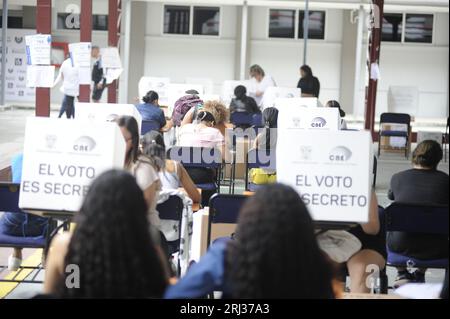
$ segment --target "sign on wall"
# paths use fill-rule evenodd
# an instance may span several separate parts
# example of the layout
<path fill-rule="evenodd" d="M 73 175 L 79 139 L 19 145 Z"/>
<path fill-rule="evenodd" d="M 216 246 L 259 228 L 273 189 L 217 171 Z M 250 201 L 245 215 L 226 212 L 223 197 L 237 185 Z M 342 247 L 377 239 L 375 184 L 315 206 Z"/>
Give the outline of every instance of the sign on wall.
<path fill-rule="evenodd" d="M 27 55 L 27 65 L 50 65 L 51 47 L 52 37 L 48 34 L 35 34 L 33 35 L 29 35 L 25 36 L 26 49 Z"/>
<path fill-rule="evenodd" d="M 132 116 L 136 119 L 139 128 L 139 132 L 141 131 L 142 121 L 142 117 L 139 112 L 133 104 L 126 104 L 104 103 L 81 103 L 77 102 L 76 105 L 77 119 L 81 119 L 86 120 L 102 122 L 110 122 L 114 121 L 121 116 L 127 115 L 128 116 Z"/>
<path fill-rule="evenodd" d="M 275 87 L 270 87 L 266 89 L 266 90 L 263 97 L 262 104 L 263 108 L 274 107 L 275 105 L 275 101 L 278 99 L 282 98 L 286 99 L 295 98 L 300 98 L 301 96 L 301 90 L 298 88 Z"/>
<path fill-rule="evenodd" d="M 35 89 L 26 86 L 27 72 L 27 55 L 25 41 L 25 36 L 34 34 L 36 30 L 16 29 L 8 29 L 8 34 L 6 42 L 7 47 L 6 66 L 6 79 L 5 100 L 9 102 L 33 102 L 35 99 Z M 0 33 L 0 41 L 3 45 L 2 41 Z M 2 50 L 0 50 L 0 57 L 2 53 Z"/>
<path fill-rule="evenodd" d="M 317 221 L 338 222 L 351 222 L 364 223 L 368 221 L 371 193 L 371 175 L 373 160 L 372 139 L 369 131 L 331 131 L 309 130 L 293 130 L 279 126 L 278 132 L 277 155 L 277 181 L 291 186 L 297 190 L 305 203 L 313 219 Z"/>
<path fill-rule="evenodd" d="M 303 130 L 307 129 L 320 130 L 339 130 L 340 126 L 340 119 L 339 110 L 336 108 L 318 108 L 298 107 L 286 105 L 275 105 L 279 109 L 278 122 L 278 128 L 282 127 L 288 129 L 299 129 Z"/>
<path fill-rule="evenodd" d="M 92 181 L 106 170 L 115 168 L 119 169 L 123 168 L 125 153 L 125 141 L 117 124 L 104 122 L 93 124 L 87 121 L 50 118 L 30 117 L 27 121 L 25 133 L 24 156 L 19 207 L 25 210 L 50 210 L 75 212 L 79 209 Z"/>

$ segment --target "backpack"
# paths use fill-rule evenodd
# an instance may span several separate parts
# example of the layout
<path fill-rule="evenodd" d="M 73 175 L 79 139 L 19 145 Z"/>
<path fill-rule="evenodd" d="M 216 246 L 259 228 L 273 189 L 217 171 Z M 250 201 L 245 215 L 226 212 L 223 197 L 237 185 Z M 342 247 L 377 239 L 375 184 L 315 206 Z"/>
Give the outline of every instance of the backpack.
<path fill-rule="evenodd" d="M 176 101 L 172 115 L 172 120 L 175 126 L 180 126 L 183 119 L 186 113 L 193 107 L 197 106 L 198 104 L 202 104 L 203 106 L 203 102 L 198 96 L 192 95 L 188 95 L 182 97 Z"/>

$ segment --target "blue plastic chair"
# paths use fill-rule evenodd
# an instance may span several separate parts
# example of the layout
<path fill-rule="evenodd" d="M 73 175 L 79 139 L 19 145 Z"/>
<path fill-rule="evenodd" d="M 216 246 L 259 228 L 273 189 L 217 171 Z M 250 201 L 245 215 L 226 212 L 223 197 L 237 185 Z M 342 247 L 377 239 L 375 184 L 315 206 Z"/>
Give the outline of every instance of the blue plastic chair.
<path fill-rule="evenodd" d="M 255 113 L 257 114 L 253 114 L 253 117 L 252 126 L 256 128 L 260 128 L 264 127 L 264 125 L 262 115 L 261 113 Z"/>
<path fill-rule="evenodd" d="M 182 199 L 178 196 L 172 194 L 164 203 L 158 204 L 157 209 L 160 219 L 163 220 L 175 221 L 178 222 L 178 228 L 179 236 L 181 236 L 182 215 L 183 209 L 183 203 Z M 174 241 L 168 241 L 167 243 L 169 247 L 169 253 L 172 254 L 179 251 L 180 243 L 181 237 Z M 181 270 L 179 259 L 178 261 L 177 270 L 180 276 Z"/>
<path fill-rule="evenodd" d="M 218 194 L 215 194 L 210 198 L 209 205 L 209 216 L 208 225 L 207 246 L 209 247 L 211 241 L 212 225 L 215 224 L 237 224 L 239 213 L 243 204 L 248 197 L 244 195 Z"/>
<path fill-rule="evenodd" d="M 203 168 L 212 169 L 216 171 L 217 180 L 212 183 L 196 184 L 197 188 L 204 190 L 221 192 L 218 186 L 220 182 L 222 163 L 222 154 L 217 148 L 197 147 L 187 147 L 175 146 L 167 150 L 167 158 L 180 162 L 185 168 Z"/>
<path fill-rule="evenodd" d="M 410 147 L 411 119 L 410 114 L 400 113 L 382 113 L 380 117 L 379 133 L 378 140 L 378 156 L 380 156 L 381 148 L 381 137 L 405 137 L 405 147 L 404 145 L 405 153 L 405 157 L 408 158 L 408 152 Z M 403 124 L 407 125 L 407 131 L 383 130 L 383 124 Z"/>
<path fill-rule="evenodd" d="M 245 186 L 246 190 L 254 192 L 260 188 L 265 185 L 260 185 L 249 183 L 248 175 L 250 169 L 258 168 L 262 168 L 270 170 L 276 170 L 276 151 L 252 149 L 248 151 L 246 161 L 246 167 Z"/>
<path fill-rule="evenodd" d="M 142 136 L 151 131 L 157 131 L 159 132 L 161 128 L 159 123 L 155 121 L 142 121 L 141 130 L 141 136 Z"/>
<path fill-rule="evenodd" d="M 232 112 L 230 116 L 230 122 L 236 127 L 249 127 L 253 125 L 253 114 L 245 112 Z"/>
<path fill-rule="evenodd" d="M 449 213 L 448 206 L 422 205 L 417 204 L 393 203 L 385 209 L 385 222 L 386 232 L 398 231 L 402 232 L 420 234 L 430 234 L 448 236 L 449 232 Z M 448 268 L 449 258 L 430 260 L 423 260 L 403 255 L 390 251 L 387 246 L 387 265 L 397 267 L 406 267 L 410 266 L 422 268 Z"/>

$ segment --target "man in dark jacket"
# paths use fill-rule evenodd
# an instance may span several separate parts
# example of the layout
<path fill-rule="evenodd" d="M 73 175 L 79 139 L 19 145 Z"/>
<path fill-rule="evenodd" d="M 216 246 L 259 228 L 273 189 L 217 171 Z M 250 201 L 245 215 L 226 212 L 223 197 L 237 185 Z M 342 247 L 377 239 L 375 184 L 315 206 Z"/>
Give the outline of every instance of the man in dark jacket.
<path fill-rule="evenodd" d="M 106 86 L 106 79 L 104 76 L 103 67 L 102 69 L 100 58 L 100 48 L 97 46 L 93 46 L 91 52 L 92 57 L 96 60 L 93 66 L 92 75 L 92 80 L 94 83 L 93 91 L 92 95 L 92 99 L 94 103 L 98 103 L 101 100 L 102 94 Z"/>

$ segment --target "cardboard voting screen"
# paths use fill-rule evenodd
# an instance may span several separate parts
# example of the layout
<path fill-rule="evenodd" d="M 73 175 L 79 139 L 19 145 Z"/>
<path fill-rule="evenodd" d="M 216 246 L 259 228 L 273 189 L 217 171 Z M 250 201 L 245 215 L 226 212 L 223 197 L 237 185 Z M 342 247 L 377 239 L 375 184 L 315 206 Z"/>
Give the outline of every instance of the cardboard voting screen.
<path fill-rule="evenodd" d="M 27 121 L 25 133 L 24 156 L 19 207 L 25 210 L 50 210 L 75 212 L 79 209 L 92 181 L 104 171 L 115 168 L 122 169 L 124 164 L 125 152 L 125 142 L 118 126 L 114 123 L 97 123 L 93 126 L 91 122 L 77 120 L 70 120 L 51 118 L 29 117 Z"/>
<path fill-rule="evenodd" d="M 237 86 L 242 85 L 246 87 L 247 88 L 247 92 L 249 92 L 250 82 L 249 80 L 244 81 L 228 80 L 223 82 L 222 89 L 221 97 L 223 102 L 227 105 L 229 105 L 231 101 L 234 97 L 234 91 Z"/>
<path fill-rule="evenodd" d="M 170 113 L 172 113 L 175 103 L 178 99 L 186 95 L 186 91 L 191 90 L 195 90 L 200 93 L 198 94 L 200 95 L 204 93 L 204 89 L 203 85 L 197 84 L 177 84 L 171 83 L 168 87 L 168 105 Z"/>
<path fill-rule="evenodd" d="M 164 106 L 168 106 L 168 96 L 169 92 L 168 91 L 170 82 L 170 78 L 160 77 L 142 77 L 139 82 L 138 87 L 140 101 L 150 90 L 157 92 L 159 96 L 159 104 Z"/>
<path fill-rule="evenodd" d="M 119 117 L 125 115 L 132 116 L 136 119 L 138 123 L 139 131 L 141 131 L 142 123 L 142 117 L 137 109 L 134 105 L 130 104 L 99 103 L 76 103 L 76 107 L 77 119 L 89 120 L 94 121 L 105 122 L 109 122 L 113 121 Z"/>
<path fill-rule="evenodd" d="M 291 98 L 300 98 L 301 94 L 301 90 L 298 88 L 275 87 L 270 87 L 266 89 L 266 90 L 263 97 L 262 104 L 263 108 L 274 107 L 275 105 L 275 101 L 280 98 L 290 99 Z"/>
<path fill-rule="evenodd" d="M 371 186 L 373 155 L 371 133 L 367 131 L 328 131 L 306 130 L 292 130 L 284 128 L 278 128 L 277 157 L 277 181 L 291 186 L 299 192 L 313 219 L 317 221 L 336 222 L 349 222 L 364 223 L 368 221 L 371 193 Z"/>
<path fill-rule="evenodd" d="M 340 126 L 340 119 L 339 110 L 336 108 L 316 108 L 296 107 L 292 107 L 285 105 L 276 107 L 279 109 L 278 122 L 278 127 L 281 128 L 281 127 L 289 129 L 318 130 L 339 130 Z"/>
<path fill-rule="evenodd" d="M 286 106 L 291 107 L 306 107 L 310 108 L 323 107 L 317 98 L 305 98 L 299 97 L 301 98 L 277 98 L 274 102 L 274 107 L 278 108 Z"/>

